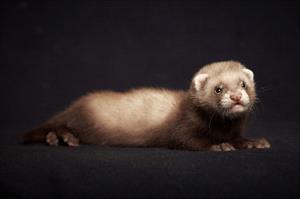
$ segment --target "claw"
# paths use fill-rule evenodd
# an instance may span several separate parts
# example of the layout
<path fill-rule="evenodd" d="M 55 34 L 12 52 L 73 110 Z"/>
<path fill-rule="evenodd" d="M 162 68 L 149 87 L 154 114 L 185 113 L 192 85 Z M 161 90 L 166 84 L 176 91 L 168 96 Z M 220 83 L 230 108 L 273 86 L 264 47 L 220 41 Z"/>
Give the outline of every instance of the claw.
<path fill-rule="evenodd" d="M 234 146 L 229 143 L 225 142 L 220 144 L 214 145 L 213 144 L 210 148 L 211 151 L 234 151 L 236 150 Z"/>

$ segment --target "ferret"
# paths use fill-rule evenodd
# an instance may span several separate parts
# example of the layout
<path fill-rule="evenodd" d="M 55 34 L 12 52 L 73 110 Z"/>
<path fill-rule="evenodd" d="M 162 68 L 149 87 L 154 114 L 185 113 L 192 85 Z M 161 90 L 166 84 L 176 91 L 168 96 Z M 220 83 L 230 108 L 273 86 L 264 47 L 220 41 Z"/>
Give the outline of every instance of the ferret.
<path fill-rule="evenodd" d="M 23 137 L 24 143 L 44 142 L 53 147 L 62 144 L 68 146 L 78 146 L 79 143 L 111 146 L 134 147 L 163 147 L 173 149 L 194 150 L 229 151 L 250 148 L 271 148 L 270 144 L 265 138 L 253 139 L 246 139 L 242 134 L 247 118 L 253 107 L 257 98 L 255 88 L 254 73 L 238 61 L 222 61 L 205 65 L 195 74 L 187 91 L 175 90 L 160 88 L 145 88 L 133 89 L 126 92 L 100 91 L 90 93 L 73 102 L 69 107 L 54 116 L 38 127 L 26 133 Z"/>

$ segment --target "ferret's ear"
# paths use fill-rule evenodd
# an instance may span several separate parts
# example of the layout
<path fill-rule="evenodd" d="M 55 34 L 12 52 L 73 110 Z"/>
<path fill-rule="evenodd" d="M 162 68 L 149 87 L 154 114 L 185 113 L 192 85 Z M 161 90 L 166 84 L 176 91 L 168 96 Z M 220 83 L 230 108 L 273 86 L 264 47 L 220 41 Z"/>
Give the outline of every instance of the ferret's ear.
<path fill-rule="evenodd" d="M 252 71 L 249 69 L 243 69 L 244 73 L 249 77 L 251 81 L 254 81 L 254 75 L 253 71 Z"/>
<path fill-rule="evenodd" d="M 208 77 L 208 74 L 198 74 L 194 77 L 193 82 L 194 86 L 197 91 L 199 91 L 206 81 Z"/>

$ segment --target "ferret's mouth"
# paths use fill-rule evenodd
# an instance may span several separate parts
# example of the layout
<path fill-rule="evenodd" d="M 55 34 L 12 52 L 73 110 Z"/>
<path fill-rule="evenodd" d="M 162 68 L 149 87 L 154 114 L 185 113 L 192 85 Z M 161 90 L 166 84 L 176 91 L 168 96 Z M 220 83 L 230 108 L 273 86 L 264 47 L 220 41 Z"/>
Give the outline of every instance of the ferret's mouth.
<path fill-rule="evenodd" d="M 234 113 L 238 113 L 243 112 L 246 110 L 245 104 L 244 106 L 242 103 L 234 103 L 230 108 L 230 112 Z"/>
<path fill-rule="evenodd" d="M 248 111 L 249 105 L 249 103 L 242 101 L 228 101 L 224 100 L 221 104 L 223 110 L 222 113 L 231 117 L 233 116 L 237 116 L 244 113 Z M 225 103 L 226 102 L 228 103 Z"/>

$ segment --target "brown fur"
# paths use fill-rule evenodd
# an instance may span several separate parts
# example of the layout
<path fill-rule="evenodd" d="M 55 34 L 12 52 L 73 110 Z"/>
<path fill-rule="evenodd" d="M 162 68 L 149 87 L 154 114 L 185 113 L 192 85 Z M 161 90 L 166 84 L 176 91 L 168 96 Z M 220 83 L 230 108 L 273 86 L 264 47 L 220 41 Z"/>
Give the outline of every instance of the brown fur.
<path fill-rule="evenodd" d="M 119 92 L 105 91 L 94 92 L 82 97 L 73 103 L 65 110 L 51 118 L 39 127 L 30 131 L 24 135 L 24 143 L 39 142 L 46 142 L 50 145 L 58 145 L 58 139 L 70 146 L 77 146 L 78 142 L 77 137 L 81 143 L 115 146 L 161 147 L 192 150 L 197 150 L 208 149 L 216 151 L 224 151 L 235 150 L 235 148 L 266 148 L 270 147 L 269 143 L 264 139 L 254 140 L 243 139 L 242 133 L 248 113 L 253 105 L 256 97 L 255 90 L 255 84 L 246 74 L 241 72 L 245 67 L 238 62 L 229 61 L 213 63 L 204 67 L 196 74 L 204 73 L 209 75 L 209 79 L 202 83 L 200 91 L 195 89 L 195 79 L 194 77 L 189 91 L 176 91 L 164 89 L 145 88 L 132 90 L 124 93 Z M 213 94 L 214 86 L 221 83 L 225 85 L 228 90 L 237 90 L 240 80 L 232 77 L 242 78 L 248 86 L 246 91 L 249 96 L 250 104 L 248 110 L 238 114 L 230 114 L 220 108 L 220 100 L 223 96 Z"/>

